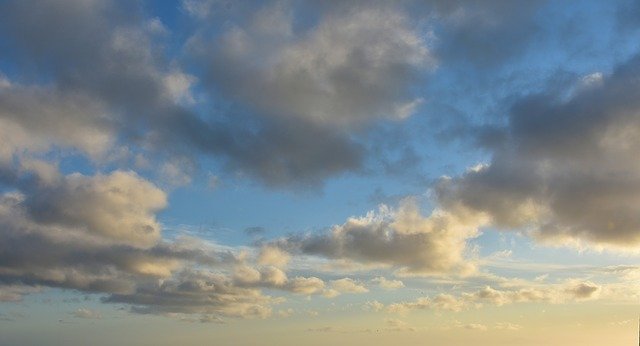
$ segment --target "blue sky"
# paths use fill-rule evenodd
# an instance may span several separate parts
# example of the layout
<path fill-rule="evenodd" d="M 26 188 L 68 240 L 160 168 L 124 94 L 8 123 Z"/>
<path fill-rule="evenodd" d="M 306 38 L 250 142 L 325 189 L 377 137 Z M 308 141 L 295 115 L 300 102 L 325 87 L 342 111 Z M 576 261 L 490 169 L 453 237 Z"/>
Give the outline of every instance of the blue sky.
<path fill-rule="evenodd" d="M 640 56 L 640 7 L 635 1 L 343 1 L 224 1 L 212 0 L 152 1 L 66 0 L 62 1 L 3 1 L 0 9 L 0 343 L 9 345 L 64 344 L 174 344 L 201 344 L 217 337 L 224 344 L 324 344 L 334 342 L 421 344 L 421 339 L 452 345 L 474 340 L 479 344 L 539 344 L 543 334 L 569 345 L 634 340 L 638 300 L 640 232 L 639 100 Z"/>

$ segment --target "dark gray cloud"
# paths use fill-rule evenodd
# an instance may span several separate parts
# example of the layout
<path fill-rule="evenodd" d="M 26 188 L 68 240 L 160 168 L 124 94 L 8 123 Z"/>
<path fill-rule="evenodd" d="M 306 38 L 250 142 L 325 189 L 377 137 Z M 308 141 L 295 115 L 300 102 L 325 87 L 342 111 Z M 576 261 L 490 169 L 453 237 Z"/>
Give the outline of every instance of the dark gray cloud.
<path fill-rule="evenodd" d="M 0 84 L 0 121 L 15 134 L 5 137 L 6 156 L 25 151 L 45 152 L 54 144 L 78 149 L 94 159 L 104 159 L 106 154 L 134 149 L 151 149 L 162 159 L 174 156 L 195 160 L 194 152 L 217 157 L 233 172 L 240 172 L 273 186 L 318 186 L 328 177 L 350 171 L 360 171 L 365 161 L 366 151 L 354 131 L 336 125 L 367 122 L 372 119 L 408 117 L 421 102 L 416 96 L 407 96 L 418 72 L 430 64 L 429 52 L 421 38 L 400 12 L 384 8 L 327 16 L 307 32 L 293 29 L 291 19 L 279 20 L 290 9 L 272 5 L 253 11 L 243 23 L 216 39 L 208 40 L 196 33 L 187 46 L 206 50 L 207 74 L 204 83 L 237 101 L 238 106 L 222 111 L 212 109 L 193 112 L 191 88 L 199 80 L 184 71 L 179 62 L 169 59 L 164 47 L 171 34 L 157 18 L 147 18 L 141 4 L 104 1 L 78 2 L 38 1 L 5 1 L 0 9 L 0 34 L 12 67 Z M 250 52 L 270 55 L 263 66 L 250 61 Z M 266 50 L 264 35 L 281 43 Z M 240 43 L 248 52 L 235 51 Z M 207 47 L 220 47 L 212 52 Z"/>
<path fill-rule="evenodd" d="M 317 21 L 305 27 L 298 27 L 293 20 L 295 11 L 305 11 L 304 6 L 289 6 L 276 2 L 262 6 L 242 18 L 234 20 L 220 33 L 217 25 L 213 31 L 206 26 L 189 39 L 188 47 L 197 64 L 205 71 L 203 82 L 215 97 L 222 96 L 247 113 L 254 131 L 247 134 L 235 149 L 233 166 L 261 178 L 271 185 L 284 185 L 299 181 L 307 185 L 316 185 L 327 177 L 350 171 L 361 171 L 371 153 L 363 143 L 362 133 L 373 121 L 381 119 L 401 120 L 413 114 L 423 101 L 412 89 L 423 79 L 422 75 L 435 65 L 422 33 L 401 10 L 388 6 L 354 7 L 346 6 L 346 11 L 338 11 L 330 6 L 323 8 Z"/>
<path fill-rule="evenodd" d="M 572 95 L 568 98 L 554 94 L 536 94 L 520 99 L 511 109 L 508 126 L 502 131 L 504 139 L 494 151 L 491 163 L 471 170 L 460 178 L 442 180 L 439 189 L 440 200 L 446 205 L 461 204 L 474 210 L 489 213 L 495 226 L 507 228 L 531 228 L 536 236 L 547 240 L 568 241 L 582 240 L 596 244 L 608 244 L 623 247 L 636 247 L 640 241 L 640 213 L 639 207 L 640 177 L 636 158 L 639 148 L 640 120 L 637 115 L 640 108 L 640 97 L 637 86 L 640 73 L 640 58 L 636 57 L 617 67 L 611 75 L 593 74 L 582 79 Z"/>

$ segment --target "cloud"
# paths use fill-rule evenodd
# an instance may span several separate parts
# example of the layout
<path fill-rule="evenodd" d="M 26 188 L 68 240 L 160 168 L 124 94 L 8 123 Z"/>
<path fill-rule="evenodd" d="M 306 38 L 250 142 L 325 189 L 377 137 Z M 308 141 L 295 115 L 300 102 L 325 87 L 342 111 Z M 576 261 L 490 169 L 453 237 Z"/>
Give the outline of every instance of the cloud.
<path fill-rule="evenodd" d="M 225 131 L 213 133 L 221 138 L 230 137 L 223 142 L 208 140 L 198 144 L 205 152 L 217 153 L 229 159 L 228 167 L 259 179 L 271 186 L 318 186 L 325 178 L 347 172 L 361 172 L 369 154 L 363 139 L 365 129 L 376 120 L 401 120 L 413 114 L 423 99 L 412 91 L 435 64 L 423 35 L 401 10 L 388 6 L 353 7 L 345 11 L 327 8 L 318 13 L 318 21 L 305 28 L 294 26 L 293 15 L 304 8 L 276 1 L 234 19 L 225 29 L 205 25 L 188 40 L 187 49 L 206 73 L 201 82 L 208 87 L 212 98 L 222 97 L 234 105 L 235 114 L 229 114 L 221 124 Z M 251 131 L 238 127 L 239 122 L 251 126 Z M 186 8 L 195 8 L 195 2 L 185 2 Z"/>
<path fill-rule="evenodd" d="M 262 265 L 271 265 L 277 267 L 282 268 L 286 267 L 292 257 L 289 254 L 278 248 L 273 246 L 264 246 L 261 247 L 258 259 L 258 263 Z"/>
<path fill-rule="evenodd" d="M 558 284 L 535 287 L 526 287 L 515 289 L 496 289 L 486 286 L 476 291 L 462 293 L 456 296 L 449 294 L 439 294 L 432 298 L 428 297 L 420 297 L 413 301 L 388 304 L 385 311 L 393 313 L 406 313 L 413 310 L 440 310 L 457 312 L 473 308 L 479 308 L 486 305 L 495 306 L 500 306 L 518 303 L 544 302 L 553 303 L 562 303 L 580 301 L 597 298 L 602 287 L 590 282 L 573 279 Z"/>
<path fill-rule="evenodd" d="M 460 0 L 462 1 L 431 1 L 424 4 L 431 7 L 434 13 L 442 22 L 443 29 L 438 31 L 441 44 L 435 47 L 435 53 L 441 60 L 461 66 L 472 64 L 478 67 L 489 68 L 498 66 L 526 53 L 534 39 L 540 34 L 539 26 L 534 13 L 544 7 L 544 3 L 533 2 L 524 0 L 510 1 L 486 1 L 480 4 L 473 1 Z"/>
<path fill-rule="evenodd" d="M 462 328 L 471 330 L 482 331 L 487 331 L 488 329 L 488 327 L 487 326 L 483 324 L 473 323 L 468 323 L 470 324 L 466 324 L 462 325 Z"/>
<path fill-rule="evenodd" d="M 332 280 L 331 283 L 331 288 L 323 292 L 323 295 L 328 298 L 332 298 L 344 293 L 366 293 L 370 291 L 364 286 L 349 278 L 342 278 L 344 279 Z"/>
<path fill-rule="evenodd" d="M 393 290 L 405 287 L 403 282 L 399 280 L 389 280 L 383 277 L 377 277 L 373 279 L 372 278 L 372 282 L 376 283 L 382 288 L 388 290 Z"/>
<path fill-rule="evenodd" d="M 26 86 L 13 83 L 0 89 L 0 128 L 2 148 L 0 152 L 0 163 L 8 164 L 13 156 L 27 150 L 34 152 L 45 152 L 49 150 L 51 145 L 75 148 L 96 159 L 104 157 L 115 141 L 115 132 L 106 116 L 106 111 L 100 102 L 80 93 L 68 93 L 59 89 L 52 89 L 36 86 Z"/>
<path fill-rule="evenodd" d="M 350 218 L 343 224 L 332 227 L 331 232 L 291 237 L 280 241 L 279 246 L 307 254 L 317 255 L 338 260 L 346 259 L 360 263 L 395 267 L 405 274 L 420 274 L 465 273 L 473 270 L 473 263 L 465 257 L 467 250 L 467 240 L 478 235 L 478 227 L 483 220 L 475 215 L 456 214 L 436 209 L 429 217 L 422 216 L 415 201 L 408 198 L 395 211 L 382 205 L 378 212 L 369 212 L 366 216 L 358 218 Z"/>
<path fill-rule="evenodd" d="M 408 323 L 398 319 L 386 319 L 385 321 L 385 325 L 387 326 L 386 330 L 393 331 L 416 331 L 415 327 L 411 327 Z"/>
<path fill-rule="evenodd" d="M 287 284 L 287 289 L 294 293 L 309 295 L 319 293 L 324 289 L 325 285 L 324 281 L 316 277 L 311 277 L 307 278 L 301 277 L 297 277 L 290 280 Z"/>
<path fill-rule="evenodd" d="M 0 198 L 0 264 L 0 285 L 6 288 L 16 284 L 77 289 L 84 292 L 117 293 L 131 292 L 139 281 L 143 281 L 169 277 L 186 262 L 208 264 L 225 262 L 225 255 L 191 246 L 188 241 L 165 242 L 160 240 L 159 229 L 152 211 L 144 211 L 145 205 L 157 206 L 155 198 L 164 203 L 164 195 L 156 191 L 153 185 L 130 173 L 115 172 L 107 176 L 72 176 L 71 180 L 78 178 L 81 184 L 72 183 L 73 190 L 80 185 L 82 191 L 70 197 L 66 177 L 55 187 L 46 186 L 42 192 L 32 185 L 33 193 L 39 196 L 36 210 L 30 205 L 32 197 L 19 192 L 5 193 Z M 150 201 L 139 200 L 135 207 L 130 204 L 143 196 Z M 45 207 L 47 200 L 56 206 Z"/>
<path fill-rule="evenodd" d="M 272 315 L 272 307 L 285 299 L 265 295 L 261 290 L 268 289 L 307 295 L 329 294 L 324 281 L 316 277 L 297 277 L 289 279 L 284 270 L 291 256 L 277 247 L 263 246 L 255 257 L 232 248 L 222 248 L 198 238 L 180 237 L 170 241 L 162 239 L 160 226 L 155 216 L 166 204 L 166 194 L 152 183 L 130 171 L 114 171 L 108 174 L 82 175 L 78 173 L 63 175 L 54 166 L 35 161 L 25 161 L 23 169 L 17 172 L 16 191 L 0 194 L 0 300 L 17 301 L 25 294 L 37 291 L 39 287 L 56 287 L 103 295 L 102 302 L 126 304 L 136 313 L 174 316 L 179 319 L 194 320 L 193 315 L 200 315 L 202 320 L 218 321 L 224 318 L 264 318 Z M 367 292 L 365 287 L 350 279 L 341 279 L 330 282 L 330 291 L 339 293 Z M 96 316 L 79 309 L 73 314 L 78 317 Z"/>
<path fill-rule="evenodd" d="M 376 300 L 372 300 L 374 301 L 367 301 L 363 306 L 364 309 L 376 312 L 382 311 L 384 308 L 384 304 L 383 304 Z"/>
<path fill-rule="evenodd" d="M 155 212 L 164 208 L 167 202 L 165 193 L 133 172 L 116 171 L 108 175 L 85 176 L 80 174 L 73 174 L 61 177 L 58 181 L 31 187 L 21 204 L 32 219 L 39 223 L 64 226 L 86 235 L 98 237 L 107 241 L 139 247 L 148 247 L 158 242 L 160 238 L 160 226 L 155 218 Z"/>
<path fill-rule="evenodd" d="M 70 313 L 73 317 L 84 319 L 101 319 L 102 317 L 100 313 L 96 311 L 85 308 L 79 308 L 74 311 Z"/>
<path fill-rule="evenodd" d="M 0 285 L 0 302 L 17 302 L 22 301 L 23 297 L 28 294 L 39 292 L 41 289 L 37 287 L 28 286 L 24 285 Z"/>
<path fill-rule="evenodd" d="M 156 220 L 156 213 L 166 205 L 166 194 L 153 184 L 130 171 L 118 171 L 90 176 L 75 174 L 63 175 L 50 166 L 34 164 L 25 165 L 24 171 L 18 172 L 17 186 L 21 189 L 0 194 L 0 300 L 17 301 L 24 295 L 46 287 L 72 289 L 83 292 L 103 294 L 103 302 L 129 304 L 133 312 L 179 316 L 198 314 L 208 318 L 237 317 L 265 317 L 271 315 L 271 306 L 282 300 L 262 294 L 262 287 L 289 291 L 308 291 L 312 283 L 323 286 L 324 282 L 300 277 L 293 280 L 291 284 L 282 270 L 266 264 L 255 268 L 241 254 L 235 255 L 227 249 L 221 249 L 201 239 L 180 237 L 170 241 L 161 239 L 161 227 Z M 92 315 L 80 309 L 74 315 L 86 317 Z"/>
<path fill-rule="evenodd" d="M 417 101 L 407 97 L 417 72 L 432 67 L 434 62 L 423 36 L 412 27 L 410 19 L 398 10 L 381 6 L 355 7 L 345 11 L 330 11 L 314 26 L 305 31 L 294 30 L 292 23 L 292 9 L 280 4 L 266 6 L 256 12 L 245 27 L 234 27 L 224 34 L 214 52 L 208 52 L 211 83 L 223 92 L 239 101 L 263 112 L 263 116 L 274 116 L 292 119 L 300 118 L 315 124 L 343 125 L 375 118 L 402 118 L 408 116 Z M 260 63 L 254 59 L 257 55 L 261 56 Z M 197 41 L 204 48 L 207 42 Z"/>
<path fill-rule="evenodd" d="M 314 124 L 303 119 L 293 122 L 283 119 L 245 117 L 232 111 L 220 113 L 194 107 L 195 98 L 191 93 L 198 79 L 181 70 L 179 62 L 170 60 L 165 50 L 168 31 L 157 18 L 148 18 L 137 4 L 111 1 L 85 3 L 70 0 L 60 2 L 48 1 L 35 3 L 18 1 L 3 2 L 0 8 L 0 38 L 7 43 L 7 53 L 13 63 L 11 79 L 0 72 L 0 125 L 3 140 L 0 161 L 11 162 L 12 156 L 48 152 L 58 145 L 67 150 L 76 150 L 96 161 L 132 160 L 135 152 L 144 152 L 148 160 L 166 163 L 161 171 L 171 183 L 182 185 L 190 182 L 191 172 L 180 170 L 175 163 L 189 161 L 189 166 L 197 167 L 198 154 L 215 157 L 226 170 L 257 179 L 271 186 L 319 186 L 326 177 L 347 171 L 360 170 L 364 157 L 364 148 L 341 131 Z M 30 70 L 47 76 L 47 82 L 27 77 Z"/>
<path fill-rule="evenodd" d="M 587 299 L 595 297 L 601 288 L 597 285 L 593 283 L 589 282 L 581 282 L 567 289 L 567 292 L 573 295 L 577 299 Z"/>
<path fill-rule="evenodd" d="M 511 109 L 507 125 L 503 130 L 504 140 L 494 148 L 491 162 L 477 170 L 471 170 L 457 178 L 442 180 L 437 188 L 440 201 L 445 206 L 461 205 L 489 215 L 494 226 L 504 229 L 528 229 L 534 237 L 551 244 L 577 244 L 583 246 L 635 249 L 640 243 L 640 202 L 638 198 L 640 190 L 640 172 L 635 155 L 640 146 L 638 139 L 640 123 L 635 115 L 640 108 L 639 97 L 635 84 L 640 72 L 640 58 L 635 57 L 616 68 L 613 72 L 594 85 L 578 91 L 568 99 L 562 99 L 550 92 L 528 96 L 517 101 Z"/>
<path fill-rule="evenodd" d="M 271 314 L 271 305 L 276 304 L 279 300 L 262 294 L 259 289 L 237 287 L 225 277 L 221 275 L 204 271 L 184 270 L 171 279 L 159 282 L 150 282 L 145 285 L 138 286 L 132 294 L 112 294 L 103 300 L 109 303 L 125 303 L 131 305 L 134 312 L 145 314 L 153 314 L 176 313 L 213 315 L 227 317 L 252 318 L 265 318 Z"/>

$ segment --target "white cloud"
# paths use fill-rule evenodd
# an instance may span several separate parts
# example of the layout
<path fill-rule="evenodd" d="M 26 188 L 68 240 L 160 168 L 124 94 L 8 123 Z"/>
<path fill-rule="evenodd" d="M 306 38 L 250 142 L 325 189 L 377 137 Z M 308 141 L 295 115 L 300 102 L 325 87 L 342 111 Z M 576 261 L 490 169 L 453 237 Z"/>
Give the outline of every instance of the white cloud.
<path fill-rule="evenodd" d="M 342 278 L 344 279 L 332 280 L 330 283 L 330 289 L 327 290 L 322 294 L 329 298 L 332 298 L 343 293 L 365 293 L 370 291 L 366 287 L 353 280 L 349 278 Z"/>
<path fill-rule="evenodd" d="M 287 285 L 287 289 L 294 293 L 301 294 L 310 295 L 322 292 L 325 287 L 325 283 L 320 279 L 316 277 L 311 277 L 307 278 L 303 277 L 296 277 L 288 281 Z"/>
<path fill-rule="evenodd" d="M 270 265 L 281 268 L 285 268 L 289 262 L 291 257 L 288 253 L 274 246 L 263 246 L 260 250 L 258 258 L 258 263 L 262 265 Z"/>
<path fill-rule="evenodd" d="M 377 284 L 382 288 L 388 290 L 393 290 L 405 287 L 403 282 L 399 280 L 389 280 L 383 277 L 377 277 L 371 280 L 373 282 Z"/>

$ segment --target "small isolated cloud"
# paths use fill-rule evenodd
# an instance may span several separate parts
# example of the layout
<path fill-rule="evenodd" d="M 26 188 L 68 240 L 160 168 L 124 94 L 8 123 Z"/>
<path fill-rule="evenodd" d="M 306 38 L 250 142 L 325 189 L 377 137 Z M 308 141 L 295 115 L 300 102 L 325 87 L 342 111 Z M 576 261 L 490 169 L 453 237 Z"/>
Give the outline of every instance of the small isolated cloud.
<path fill-rule="evenodd" d="M 378 285 L 382 288 L 386 290 L 393 290 L 405 287 L 404 283 L 402 281 L 398 280 L 389 280 L 385 278 L 380 276 L 373 279 L 372 278 L 372 282 Z"/>
<path fill-rule="evenodd" d="M 207 177 L 207 188 L 211 190 L 214 190 L 218 188 L 222 183 L 221 179 L 217 176 L 210 173 L 209 173 Z"/>
<path fill-rule="evenodd" d="M 493 328 L 497 330 L 505 330 L 516 331 L 522 329 L 522 325 L 506 322 L 497 322 Z"/>
<path fill-rule="evenodd" d="M 385 320 L 386 330 L 391 331 L 416 331 L 416 329 L 408 324 L 407 322 L 397 319 L 387 319 Z"/>
<path fill-rule="evenodd" d="M 194 172 L 195 168 L 193 163 L 189 160 L 183 158 L 181 159 L 175 159 L 172 161 L 168 161 L 163 164 L 160 169 L 161 180 L 169 186 L 178 187 L 184 186 L 190 184 L 192 180 L 192 176 Z"/>
<path fill-rule="evenodd" d="M 445 329 L 455 328 L 460 329 L 467 329 L 467 330 L 483 332 L 490 330 L 503 331 L 517 331 L 523 328 L 520 325 L 508 322 L 498 322 L 493 325 L 490 325 L 482 323 L 463 323 L 459 321 L 455 321 L 452 325 L 446 326 Z"/>
<path fill-rule="evenodd" d="M 342 293 L 365 293 L 369 291 L 365 286 L 349 278 L 342 278 L 344 279 L 335 280 L 331 281 L 331 287 L 337 290 Z"/>
<path fill-rule="evenodd" d="M 567 288 L 567 292 L 573 296 L 577 299 L 590 299 L 596 297 L 600 290 L 601 290 L 600 286 L 590 282 L 579 282 Z"/>
<path fill-rule="evenodd" d="M 92 310 L 87 308 L 78 308 L 78 309 L 70 313 L 73 317 L 84 319 L 101 319 L 102 315 L 97 311 Z"/>
<path fill-rule="evenodd" d="M 488 327 L 486 325 L 477 323 L 468 323 L 470 324 L 466 324 L 462 325 L 462 328 L 470 330 L 483 331 L 487 331 L 488 329 Z"/>
<path fill-rule="evenodd" d="M 359 283 L 349 278 L 342 278 L 344 279 L 332 280 L 330 283 L 330 289 L 326 290 L 323 295 L 328 298 L 332 298 L 341 294 L 346 293 L 365 293 L 370 291 L 366 287 Z"/>
<path fill-rule="evenodd" d="M 325 287 L 324 281 L 316 277 L 311 277 L 307 278 L 301 277 L 297 277 L 290 280 L 287 284 L 287 289 L 294 293 L 301 294 L 310 295 L 320 293 Z"/>

